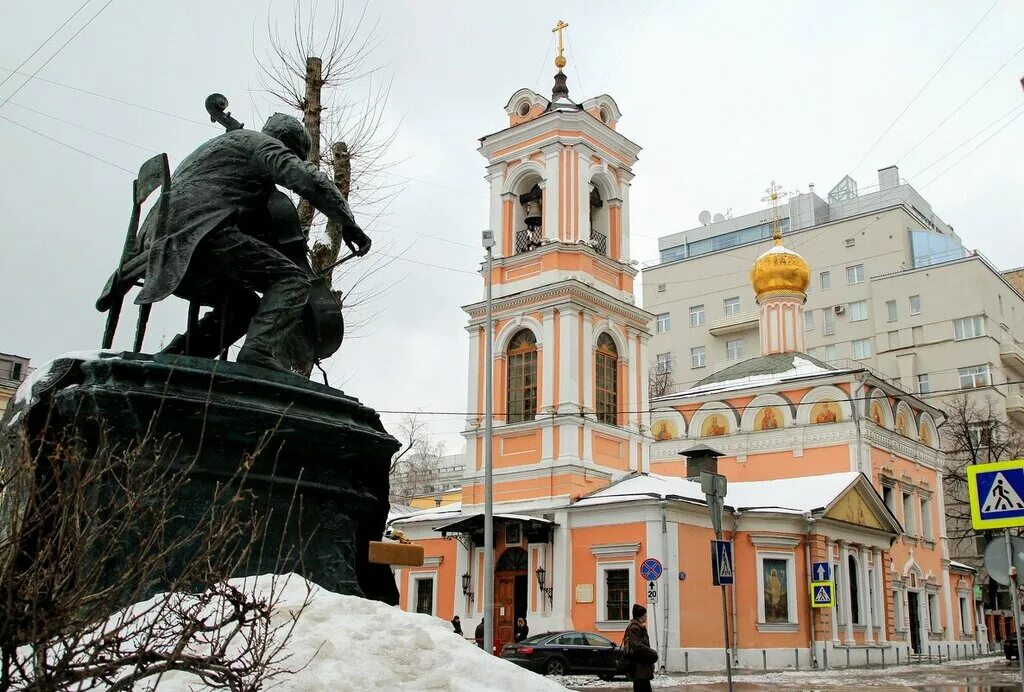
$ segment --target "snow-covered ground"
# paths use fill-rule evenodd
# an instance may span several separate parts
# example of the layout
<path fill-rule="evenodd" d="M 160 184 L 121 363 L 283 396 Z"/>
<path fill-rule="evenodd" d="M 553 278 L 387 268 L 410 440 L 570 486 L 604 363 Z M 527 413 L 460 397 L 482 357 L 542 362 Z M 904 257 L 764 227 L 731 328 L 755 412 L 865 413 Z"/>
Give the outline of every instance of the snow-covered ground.
<path fill-rule="evenodd" d="M 970 680 L 998 685 L 1019 679 L 1015 661 L 1011 666 L 1000 656 L 932 664 L 920 664 L 862 669 L 834 669 L 827 671 L 776 672 L 752 674 L 741 673 L 733 675 L 734 683 L 745 685 L 744 689 L 895 689 L 904 688 L 927 689 L 951 689 Z M 688 675 L 661 675 L 652 680 L 652 689 L 682 689 L 687 687 L 716 688 L 726 683 L 725 674 L 692 674 Z M 603 682 L 593 676 L 571 675 L 552 678 L 571 689 L 630 689 L 631 684 L 622 680 Z"/>
<path fill-rule="evenodd" d="M 493 691 L 498 692 L 553 692 L 566 690 L 561 684 L 486 653 L 467 640 L 454 634 L 450 623 L 431 616 L 409 613 L 379 602 L 337 594 L 316 587 L 315 595 L 299 619 L 287 649 L 291 656 L 286 665 L 295 669 L 310 660 L 304 669 L 294 674 L 276 678 L 271 683 L 273 689 L 298 692 L 349 691 L 431 690 L 457 692 Z M 291 575 L 284 589 L 275 621 L 285 621 L 290 610 L 300 607 L 306 595 L 306 583 L 301 577 Z M 205 688 L 195 677 L 176 672 L 164 675 L 158 688 L 162 692 L 200 691 Z M 267 584 L 268 576 L 256 579 L 257 589 Z"/>

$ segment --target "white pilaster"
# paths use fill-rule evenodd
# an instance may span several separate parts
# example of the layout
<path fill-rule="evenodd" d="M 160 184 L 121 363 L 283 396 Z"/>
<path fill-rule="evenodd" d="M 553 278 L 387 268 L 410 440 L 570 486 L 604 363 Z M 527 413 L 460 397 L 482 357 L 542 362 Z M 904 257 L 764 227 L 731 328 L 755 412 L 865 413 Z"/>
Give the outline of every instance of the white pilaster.
<path fill-rule="evenodd" d="M 554 359 L 555 349 L 555 330 L 554 323 L 555 317 L 553 309 L 548 309 L 542 313 L 543 323 L 543 339 L 541 353 L 541 395 L 539 411 L 543 413 L 551 411 L 554 404 L 554 383 L 555 363 Z"/>
<path fill-rule="evenodd" d="M 489 228 L 494 234 L 496 241 L 495 256 L 501 256 L 503 247 L 501 238 L 503 226 L 502 221 L 502 189 L 504 185 L 504 177 L 505 163 L 499 163 L 487 166 L 487 173 L 485 177 L 489 184 Z"/>
<path fill-rule="evenodd" d="M 855 642 L 853 633 L 852 598 L 851 581 L 849 567 L 849 545 L 844 541 L 840 541 L 840 566 L 842 577 L 843 591 L 844 591 L 842 600 L 844 612 L 845 624 L 845 644 L 852 644 Z"/>
<path fill-rule="evenodd" d="M 582 354 L 583 388 L 583 405 L 586 413 L 593 413 L 595 409 L 594 393 L 595 383 L 595 349 L 593 316 L 588 312 L 583 312 Z"/>
<path fill-rule="evenodd" d="M 559 217 L 560 211 L 559 207 L 560 185 L 560 152 L 563 146 L 559 144 L 551 144 L 542 149 L 545 159 L 545 180 L 543 213 L 545 238 L 554 241 L 558 240 Z"/>
<path fill-rule="evenodd" d="M 579 397 L 579 323 L 578 312 L 567 307 L 559 312 L 559 321 L 560 361 L 558 365 L 559 375 L 559 385 L 558 408 L 559 412 L 578 413 L 580 404 Z"/>
<path fill-rule="evenodd" d="M 859 578 L 861 585 L 860 591 L 862 595 L 862 611 L 864 616 L 865 632 L 865 636 L 864 640 L 865 644 L 870 644 L 874 642 L 873 625 L 873 609 L 875 605 L 873 602 L 872 593 L 871 576 L 869 572 L 870 562 L 869 555 L 870 549 L 862 545 L 858 553 L 860 566 L 859 573 Z"/>
<path fill-rule="evenodd" d="M 834 644 L 839 644 L 838 619 L 838 608 L 831 610 L 831 638 Z M 831 566 L 833 563 L 835 548 L 835 541 L 827 538 L 827 560 Z M 845 607 L 845 598 L 841 599 L 841 607 Z"/>
<path fill-rule="evenodd" d="M 875 594 L 878 607 L 876 611 L 878 623 L 880 627 L 878 641 L 881 644 L 888 644 L 887 631 L 888 619 L 885 613 L 885 607 L 887 598 L 887 594 L 884 589 L 884 577 L 882 551 L 876 548 L 873 553 L 875 568 Z"/>
<path fill-rule="evenodd" d="M 477 426 L 481 416 L 479 396 L 479 375 L 481 371 L 480 354 L 480 342 L 484 331 L 478 327 L 469 327 L 468 380 L 467 411 L 466 424 L 467 428 Z"/>
<path fill-rule="evenodd" d="M 622 201 L 621 224 L 622 231 L 621 244 L 621 256 L 619 261 L 627 264 L 630 260 L 630 212 L 629 197 L 630 181 L 633 176 L 631 172 L 620 169 L 619 173 L 620 179 L 620 194 Z"/>
<path fill-rule="evenodd" d="M 637 388 L 638 384 L 637 371 L 640 364 L 637 342 L 637 332 L 630 328 L 626 328 L 626 335 L 628 342 L 628 358 L 626 362 L 627 382 L 628 389 L 627 394 L 627 404 L 626 427 L 633 430 L 637 429 L 641 417 L 637 395 Z"/>
<path fill-rule="evenodd" d="M 574 145 L 576 172 L 577 176 L 575 195 L 576 212 L 577 236 L 580 241 L 590 241 L 590 190 L 591 186 L 589 173 L 590 165 L 590 156 L 595 152 L 589 147 L 582 144 Z"/>

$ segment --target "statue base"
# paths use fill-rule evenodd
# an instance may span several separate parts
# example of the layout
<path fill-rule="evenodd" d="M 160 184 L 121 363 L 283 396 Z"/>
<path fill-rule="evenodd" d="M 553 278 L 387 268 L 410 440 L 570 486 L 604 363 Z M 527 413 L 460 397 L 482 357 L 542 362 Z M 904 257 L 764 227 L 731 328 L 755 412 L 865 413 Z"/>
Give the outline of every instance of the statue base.
<path fill-rule="evenodd" d="M 176 460 L 195 461 L 181 505 L 183 517 L 198 516 L 209 503 L 213 486 L 230 479 L 247 456 L 264 440 L 264 448 L 249 471 L 247 485 L 261 505 L 272 509 L 268 538 L 277 541 L 283 533 L 285 551 L 302 549 L 302 575 L 330 591 L 398 604 L 398 593 L 390 567 L 368 562 L 369 541 L 380 540 L 387 519 L 390 458 L 401 445 L 385 431 L 376 412 L 340 391 L 298 376 L 230 362 L 180 356 L 104 352 L 97 354 L 68 354 L 35 373 L 5 416 L 3 453 L 12 453 L 11 441 L 21 433 L 24 440 L 36 440 L 44 429 L 59 430 L 73 425 L 78 434 L 103 431 L 114 445 L 131 445 L 146 436 L 172 441 Z M 275 549 L 246 571 L 254 575 L 279 570 Z M 298 502 L 287 520 L 293 496 L 301 497 L 301 516 L 296 518 Z"/>

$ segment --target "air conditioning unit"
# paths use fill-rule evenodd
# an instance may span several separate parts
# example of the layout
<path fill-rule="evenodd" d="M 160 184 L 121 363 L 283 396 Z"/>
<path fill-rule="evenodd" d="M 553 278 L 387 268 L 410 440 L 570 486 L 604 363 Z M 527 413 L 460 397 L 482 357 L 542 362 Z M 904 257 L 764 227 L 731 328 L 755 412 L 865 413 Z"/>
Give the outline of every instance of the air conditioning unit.
<path fill-rule="evenodd" d="M 665 292 L 666 288 L 666 284 L 664 283 L 660 283 L 658 284 L 657 285 L 657 292 L 662 293 L 660 292 Z"/>
<path fill-rule="evenodd" d="M 846 312 L 846 305 L 841 304 L 833 306 L 833 310 L 834 314 L 841 315 Z"/>

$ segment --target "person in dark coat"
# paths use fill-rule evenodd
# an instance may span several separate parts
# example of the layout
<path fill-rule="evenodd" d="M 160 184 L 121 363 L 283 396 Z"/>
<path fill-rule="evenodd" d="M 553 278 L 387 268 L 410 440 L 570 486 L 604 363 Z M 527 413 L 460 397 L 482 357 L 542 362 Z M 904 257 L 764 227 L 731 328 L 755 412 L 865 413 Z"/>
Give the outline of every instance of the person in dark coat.
<path fill-rule="evenodd" d="M 652 688 L 650 682 L 654 677 L 654 665 L 658 659 L 658 653 L 650 647 L 650 641 L 647 629 L 647 608 L 635 603 L 632 607 L 632 618 L 625 631 L 623 639 L 623 647 L 628 653 L 630 664 L 630 670 L 628 676 L 632 681 L 634 691 L 650 692 Z"/>
<path fill-rule="evenodd" d="M 482 618 L 475 631 L 475 640 L 478 646 L 482 649 L 484 649 L 484 629 L 485 625 L 484 618 Z"/>
<path fill-rule="evenodd" d="M 241 129 L 228 132 L 206 142 L 181 162 L 172 175 L 165 225 L 158 229 L 152 212 L 142 227 L 143 241 L 149 250 L 144 286 L 135 302 L 150 305 L 172 295 L 213 306 L 190 336 L 188 354 L 211 358 L 245 334 L 246 341 L 237 358 L 239 362 L 286 371 L 275 355 L 275 346 L 299 324 L 311 289 L 309 273 L 275 247 L 267 204 L 279 184 L 299 195 L 341 228 L 343 240 L 357 255 L 365 255 L 372 243 L 355 221 L 347 201 L 329 177 L 304 160 L 313 143 L 298 119 L 278 113 L 271 116 L 261 132 Z M 168 353 L 185 353 L 185 335 L 177 336 L 164 351 Z"/>
<path fill-rule="evenodd" d="M 514 641 L 517 643 L 526 639 L 529 635 L 529 628 L 524 617 L 517 618 L 517 620 L 514 632 Z"/>
<path fill-rule="evenodd" d="M 461 621 L 459 616 L 455 615 L 452 620 L 451 623 L 454 629 L 454 633 L 458 635 L 463 636 L 463 631 L 461 625 Z"/>

